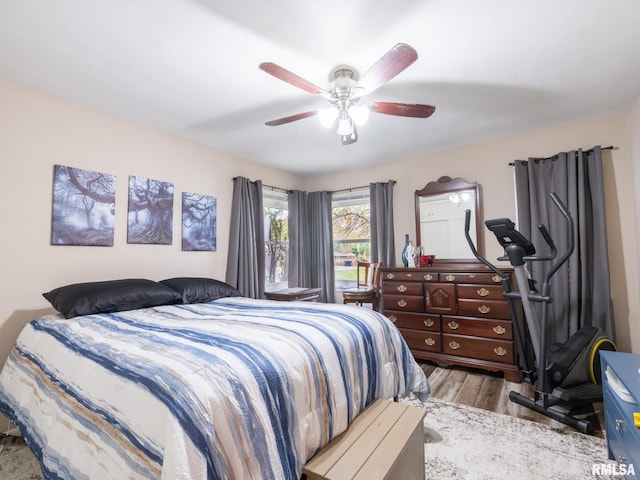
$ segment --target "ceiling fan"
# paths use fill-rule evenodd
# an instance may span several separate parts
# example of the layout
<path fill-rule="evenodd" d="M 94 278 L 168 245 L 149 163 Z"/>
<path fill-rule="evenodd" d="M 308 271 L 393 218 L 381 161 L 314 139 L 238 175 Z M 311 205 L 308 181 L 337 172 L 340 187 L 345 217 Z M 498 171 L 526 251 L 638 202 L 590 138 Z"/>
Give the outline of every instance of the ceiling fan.
<path fill-rule="evenodd" d="M 260 63 L 259 68 L 273 76 L 305 91 L 325 98 L 331 103 L 328 108 L 304 112 L 265 122 L 269 126 L 276 126 L 318 115 L 323 124 L 330 127 L 337 121 L 337 132 L 344 146 L 357 142 L 357 125 L 361 125 L 367 119 L 369 112 L 408 117 L 427 118 L 433 114 L 435 107 L 430 105 L 389 102 L 370 102 L 365 105 L 358 104 L 362 97 L 371 93 L 392 79 L 417 60 L 417 51 L 407 44 L 398 43 L 381 57 L 362 77 L 358 78 L 356 70 L 348 66 L 340 66 L 334 69 L 329 77 L 333 79 L 326 90 L 276 64 L 268 62 Z"/>

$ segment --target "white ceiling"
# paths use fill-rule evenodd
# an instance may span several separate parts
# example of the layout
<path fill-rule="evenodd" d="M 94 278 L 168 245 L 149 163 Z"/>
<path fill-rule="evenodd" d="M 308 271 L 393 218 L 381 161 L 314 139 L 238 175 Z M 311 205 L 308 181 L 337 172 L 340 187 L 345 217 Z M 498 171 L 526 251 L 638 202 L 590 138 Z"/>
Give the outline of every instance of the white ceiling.
<path fill-rule="evenodd" d="M 640 2 L 636 0 L 266 0 L 0 0 L 0 78 L 39 89 L 75 102 L 243 157 L 299 173 L 314 174 L 337 171 L 501 137 L 549 125 L 567 123 L 625 111 L 640 93 Z M 359 142 L 343 147 L 334 131 L 323 128 L 315 117 L 276 127 L 265 126 L 263 122 L 323 106 L 327 101 L 282 82 L 258 69 L 259 62 L 272 61 L 320 86 L 328 86 L 330 71 L 339 64 L 350 64 L 362 73 L 399 41 L 410 44 L 418 51 L 419 60 L 365 100 L 395 101 L 436 105 L 436 113 L 426 120 L 373 114 L 359 132 Z"/>

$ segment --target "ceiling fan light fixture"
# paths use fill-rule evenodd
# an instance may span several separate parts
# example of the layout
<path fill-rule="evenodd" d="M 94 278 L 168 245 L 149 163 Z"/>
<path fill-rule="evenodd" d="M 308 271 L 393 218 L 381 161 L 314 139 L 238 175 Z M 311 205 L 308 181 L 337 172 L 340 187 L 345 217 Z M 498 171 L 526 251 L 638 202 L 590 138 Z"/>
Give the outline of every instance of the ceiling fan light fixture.
<path fill-rule="evenodd" d="M 349 115 L 341 115 L 338 119 L 337 134 L 341 136 L 350 136 L 354 130 L 352 121 Z"/>
<path fill-rule="evenodd" d="M 320 120 L 321 124 L 327 128 L 330 128 L 335 122 L 338 117 L 339 113 L 337 109 L 333 106 L 331 106 L 326 108 L 318 110 L 318 116 Z"/>
<path fill-rule="evenodd" d="M 341 141 L 342 145 L 349 145 L 355 143 L 357 140 L 357 136 L 355 130 L 349 135 L 345 135 L 341 136 Z"/>

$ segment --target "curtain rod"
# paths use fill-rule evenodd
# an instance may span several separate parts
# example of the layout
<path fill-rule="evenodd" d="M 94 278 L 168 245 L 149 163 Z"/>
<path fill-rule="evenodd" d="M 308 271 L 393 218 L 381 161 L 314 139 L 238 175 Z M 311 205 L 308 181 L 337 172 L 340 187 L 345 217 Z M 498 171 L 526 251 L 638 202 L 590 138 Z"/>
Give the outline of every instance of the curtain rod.
<path fill-rule="evenodd" d="M 614 146 L 608 146 L 606 147 L 601 147 L 601 150 L 615 150 L 619 148 L 620 147 Z M 543 158 L 546 160 L 552 159 L 556 156 L 554 155 L 555 156 Z M 511 166 L 515 166 L 515 162 L 511 162 L 507 165 Z M 590 151 L 594 149 L 592 148 L 585 151 Z"/>
<path fill-rule="evenodd" d="M 267 188 L 272 190 L 273 191 L 278 191 L 284 193 L 288 193 L 289 191 L 289 190 L 278 187 L 273 186 L 269 185 L 263 184 L 263 188 Z"/>
<path fill-rule="evenodd" d="M 367 188 L 370 186 L 368 185 L 364 185 L 366 186 L 354 187 L 339 190 L 331 191 L 332 194 L 338 193 L 349 192 L 356 190 Z M 285 193 L 287 193 L 292 190 L 290 190 L 284 189 L 280 187 L 270 186 L 272 185 L 263 184 L 263 187 L 270 189 L 273 191 L 279 191 Z M 390 180 L 394 186 L 396 184 L 396 180 Z"/>
<path fill-rule="evenodd" d="M 368 185 L 364 185 L 366 186 L 363 186 L 347 188 L 339 190 L 332 191 L 331 193 L 336 194 L 334 193 L 352 192 L 353 190 L 357 190 L 367 188 L 370 186 Z M 390 181 L 393 185 L 397 184 L 395 180 L 390 180 Z"/>

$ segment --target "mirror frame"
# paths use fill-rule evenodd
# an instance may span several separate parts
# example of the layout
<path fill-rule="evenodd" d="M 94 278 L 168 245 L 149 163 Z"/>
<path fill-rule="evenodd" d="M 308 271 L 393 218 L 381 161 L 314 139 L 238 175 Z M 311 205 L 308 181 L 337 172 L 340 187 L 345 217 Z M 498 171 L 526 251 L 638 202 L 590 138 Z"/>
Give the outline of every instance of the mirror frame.
<path fill-rule="evenodd" d="M 432 196 L 456 192 L 464 190 L 475 190 L 475 213 L 476 235 L 476 248 L 480 255 L 484 255 L 482 236 L 482 217 L 480 208 L 481 202 L 481 196 L 480 185 L 476 182 L 470 183 L 461 178 L 452 178 L 448 176 L 441 176 L 437 181 L 428 183 L 420 190 L 416 190 L 414 195 L 415 205 L 416 237 L 416 245 L 421 245 L 420 224 L 420 198 L 425 197 Z M 477 261 L 470 251 L 470 258 L 435 258 L 436 263 L 457 262 L 462 262 Z"/>

